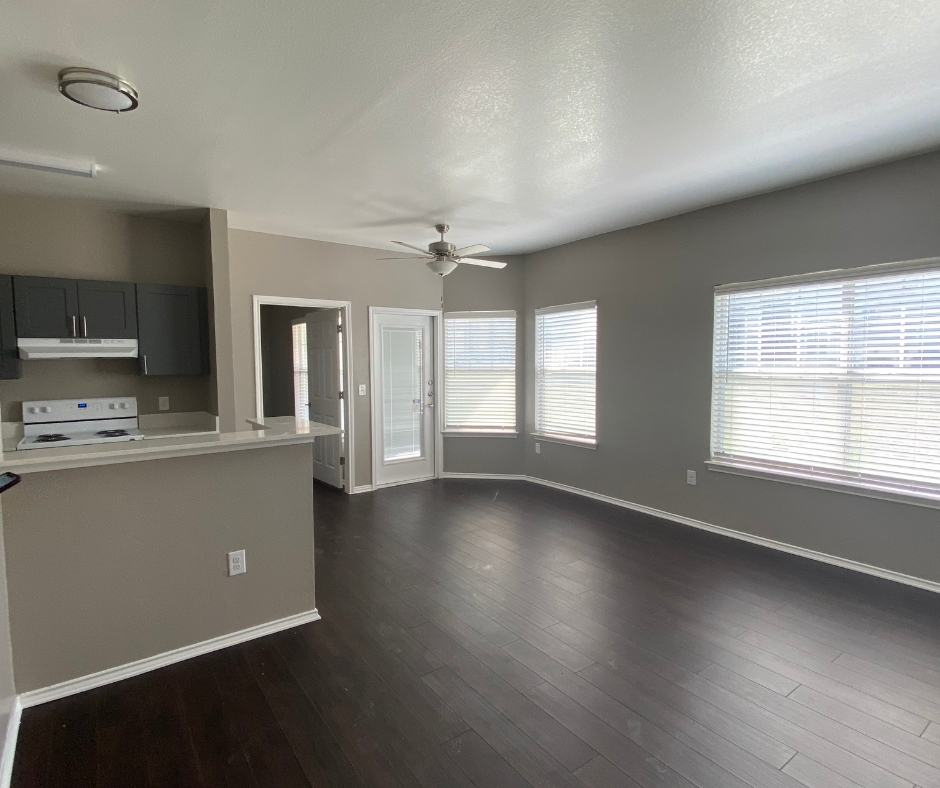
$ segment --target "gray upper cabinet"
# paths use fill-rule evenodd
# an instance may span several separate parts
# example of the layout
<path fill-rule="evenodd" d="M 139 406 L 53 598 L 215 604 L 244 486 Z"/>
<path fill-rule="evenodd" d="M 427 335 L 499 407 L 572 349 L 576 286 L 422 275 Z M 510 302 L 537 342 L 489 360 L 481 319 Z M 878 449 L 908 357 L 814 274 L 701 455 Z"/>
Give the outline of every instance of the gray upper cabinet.
<path fill-rule="evenodd" d="M 79 280 L 77 284 L 79 309 L 78 328 L 79 336 L 94 338 L 121 339 L 134 339 L 138 337 L 135 287 L 134 283 Z"/>
<path fill-rule="evenodd" d="M 19 337 L 48 338 L 86 337 L 116 339 L 133 339 L 137 337 L 135 287 L 133 283 L 17 276 L 13 278 L 17 333 Z"/>
<path fill-rule="evenodd" d="M 14 302 L 12 277 L 8 275 L 0 275 L 0 379 L 15 379 L 20 377 L 20 363 L 17 347 L 14 314 Z"/>
<path fill-rule="evenodd" d="M 78 284 L 76 280 L 41 277 L 13 276 L 13 281 L 16 321 L 16 332 L 19 337 L 34 338 L 64 338 L 78 336 L 79 305 L 78 300 Z"/>
<path fill-rule="evenodd" d="M 146 284 L 137 284 L 136 289 L 140 373 L 146 375 L 180 375 L 207 374 L 209 370 L 207 304 L 207 291 L 203 288 Z"/>

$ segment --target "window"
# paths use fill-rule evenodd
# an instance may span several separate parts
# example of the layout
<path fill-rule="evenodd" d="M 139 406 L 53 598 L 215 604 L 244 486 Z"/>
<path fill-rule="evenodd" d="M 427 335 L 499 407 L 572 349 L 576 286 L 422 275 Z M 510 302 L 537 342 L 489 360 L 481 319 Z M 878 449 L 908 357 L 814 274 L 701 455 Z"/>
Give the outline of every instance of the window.
<path fill-rule="evenodd" d="M 516 313 L 511 311 L 501 312 L 477 312 L 447 313 L 444 317 L 445 360 L 444 365 L 444 431 L 473 433 L 516 432 Z"/>
<path fill-rule="evenodd" d="M 294 392 L 294 400 L 295 418 L 309 419 L 308 359 L 306 329 L 306 323 L 302 320 L 292 324 L 293 360 Z"/>
<path fill-rule="evenodd" d="M 875 490 L 940 499 L 940 259 L 857 269 L 716 288 L 713 372 L 712 436 L 713 467 L 727 466 L 839 483 Z"/>
<path fill-rule="evenodd" d="M 536 331 L 536 391 L 535 424 L 536 434 L 588 444 L 595 444 L 597 306 L 595 302 L 584 303 L 540 309 L 535 311 Z"/>

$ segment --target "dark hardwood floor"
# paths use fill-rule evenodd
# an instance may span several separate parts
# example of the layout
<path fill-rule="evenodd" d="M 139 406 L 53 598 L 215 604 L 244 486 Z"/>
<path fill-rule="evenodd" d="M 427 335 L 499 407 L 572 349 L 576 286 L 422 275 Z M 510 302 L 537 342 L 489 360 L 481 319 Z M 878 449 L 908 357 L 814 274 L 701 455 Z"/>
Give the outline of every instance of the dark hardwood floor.
<path fill-rule="evenodd" d="M 353 497 L 320 488 L 316 491 L 316 583 L 320 621 L 24 712 L 14 770 L 15 788 L 42 786 L 402 786 L 728 788 L 940 787 L 940 600 L 937 596 L 676 525 L 530 484 L 448 480 L 405 486 Z"/>

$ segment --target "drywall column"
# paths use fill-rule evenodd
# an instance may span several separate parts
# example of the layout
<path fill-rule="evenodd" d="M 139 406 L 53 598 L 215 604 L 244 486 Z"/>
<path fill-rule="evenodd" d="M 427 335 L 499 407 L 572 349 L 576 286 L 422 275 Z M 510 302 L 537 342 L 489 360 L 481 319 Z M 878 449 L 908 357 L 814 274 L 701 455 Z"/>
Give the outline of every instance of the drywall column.
<path fill-rule="evenodd" d="M 227 212 L 220 209 L 209 209 L 209 234 L 211 251 L 212 333 L 212 344 L 215 354 L 213 371 L 220 431 L 230 432 L 248 428 L 244 422 L 238 423 L 235 400 L 235 374 L 232 317 L 232 299 Z"/>

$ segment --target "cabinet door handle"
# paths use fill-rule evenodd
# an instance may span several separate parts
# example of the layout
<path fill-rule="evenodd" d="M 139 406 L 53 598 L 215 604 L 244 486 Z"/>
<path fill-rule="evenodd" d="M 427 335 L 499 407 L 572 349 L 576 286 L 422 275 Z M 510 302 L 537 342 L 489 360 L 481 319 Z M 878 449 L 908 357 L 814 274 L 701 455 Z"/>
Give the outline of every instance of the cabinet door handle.
<path fill-rule="evenodd" d="M 78 337 L 77 330 L 77 319 L 75 315 L 71 315 L 72 329 L 72 337 Z"/>
<path fill-rule="evenodd" d="M 145 375 L 148 374 L 147 358 L 146 353 L 143 357 L 143 361 L 144 373 Z"/>
<path fill-rule="evenodd" d="M 87 338 L 88 337 L 87 320 L 87 316 L 82 316 L 82 321 L 83 333 L 82 335 Z"/>

